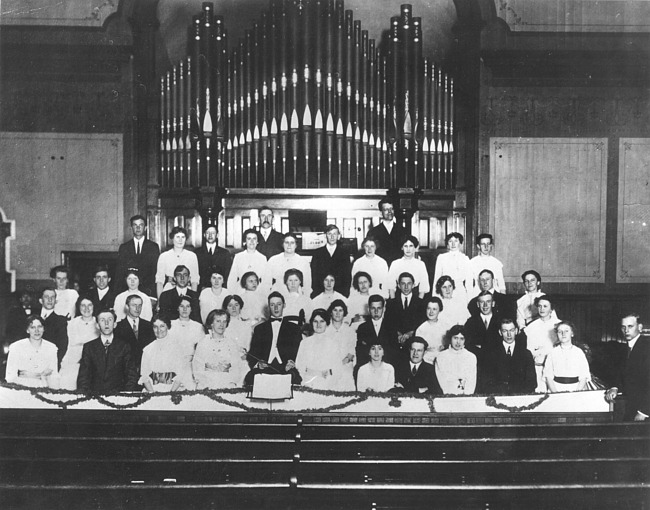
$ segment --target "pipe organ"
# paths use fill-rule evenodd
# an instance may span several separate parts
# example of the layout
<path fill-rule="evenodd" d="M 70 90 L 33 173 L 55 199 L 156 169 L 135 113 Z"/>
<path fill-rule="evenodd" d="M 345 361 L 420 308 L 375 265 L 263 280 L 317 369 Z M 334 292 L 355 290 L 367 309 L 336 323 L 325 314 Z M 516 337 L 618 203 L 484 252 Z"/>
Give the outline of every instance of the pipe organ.
<path fill-rule="evenodd" d="M 437 64 L 422 56 L 422 20 L 414 16 L 410 4 L 401 5 L 400 14 L 391 18 L 385 39 L 376 44 L 340 0 L 271 0 L 269 8 L 239 42 L 229 42 L 224 18 L 214 14 L 213 4 L 206 2 L 190 28 L 190 54 L 160 78 L 160 145 L 159 182 L 163 189 L 217 188 L 266 189 L 294 188 L 454 190 L 455 183 L 454 148 L 454 79 Z"/>

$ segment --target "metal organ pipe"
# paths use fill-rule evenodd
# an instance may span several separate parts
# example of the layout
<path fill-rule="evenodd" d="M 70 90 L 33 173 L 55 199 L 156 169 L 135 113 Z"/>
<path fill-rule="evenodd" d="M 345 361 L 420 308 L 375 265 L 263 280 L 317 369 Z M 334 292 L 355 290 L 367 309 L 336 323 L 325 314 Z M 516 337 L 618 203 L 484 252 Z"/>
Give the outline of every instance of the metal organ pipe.
<path fill-rule="evenodd" d="M 204 2 L 201 14 L 193 17 L 190 33 L 190 54 L 160 78 L 160 146 L 159 181 L 163 187 L 182 188 L 201 186 L 264 188 L 384 188 L 407 187 L 430 189 L 452 189 L 455 183 L 453 78 L 422 56 L 422 25 L 409 4 L 401 5 L 399 16 L 391 17 L 386 51 L 380 51 L 350 10 L 345 10 L 343 0 L 270 0 L 270 5 L 239 43 L 229 52 L 225 19 L 215 15 L 212 3 Z"/>

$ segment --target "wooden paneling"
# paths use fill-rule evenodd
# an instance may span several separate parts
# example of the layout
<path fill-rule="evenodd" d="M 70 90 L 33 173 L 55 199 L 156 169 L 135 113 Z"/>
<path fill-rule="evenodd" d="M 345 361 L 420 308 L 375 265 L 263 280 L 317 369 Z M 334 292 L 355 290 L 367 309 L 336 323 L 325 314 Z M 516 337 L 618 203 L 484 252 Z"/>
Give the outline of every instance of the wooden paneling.
<path fill-rule="evenodd" d="M 650 282 L 650 222 L 650 138 L 621 138 L 619 144 L 618 233 L 617 239 L 616 278 L 617 283 L 645 283 Z"/>
<path fill-rule="evenodd" d="M 19 278 L 33 279 L 48 278 L 50 267 L 61 262 L 61 251 L 115 251 L 122 240 L 123 208 L 123 155 L 121 134 L 0 133 L 0 150 L 2 165 L 2 184 L 0 188 L 0 201 L 8 215 L 16 221 L 16 241 L 11 248 L 12 264 Z"/>
<path fill-rule="evenodd" d="M 496 255 L 504 264 L 504 273 L 508 281 L 517 281 L 524 270 L 533 268 L 542 274 L 545 282 L 605 283 L 605 242 L 607 163 L 607 139 L 592 138 L 490 138 L 490 230 L 494 233 L 498 249 Z"/>

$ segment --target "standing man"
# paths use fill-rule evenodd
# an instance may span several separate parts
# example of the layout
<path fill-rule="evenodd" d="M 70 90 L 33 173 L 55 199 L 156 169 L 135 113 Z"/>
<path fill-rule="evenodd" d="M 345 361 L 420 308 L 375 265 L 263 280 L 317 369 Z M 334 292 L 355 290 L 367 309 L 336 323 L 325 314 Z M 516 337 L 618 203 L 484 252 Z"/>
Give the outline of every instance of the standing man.
<path fill-rule="evenodd" d="M 216 225 L 208 225 L 204 230 L 204 235 L 205 243 L 195 251 L 198 261 L 201 278 L 199 284 L 200 288 L 210 287 L 210 281 L 211 273 L 210 268 L 215 267 L 221 268 L 224 280 L 227 280 L 232 264 L 232 258 L 230 252 L 226 249 L 217 246 L 218 232 Z"/>
<path fill-rule="evenodd" d="M 95 268 L 93 280 L 95 284 L 94 288 L 88 292 L 89 299 L 93 302 L 95 313 L 105 308 L 109 309 L 114 307 L 115 298 L 117 294 L 109 285 L 111 281 L 108 271 L 108 267 L 105 265 L 100 265 Z"/>
<path fill-rule="evenodd" d="M 68 342 L 67 326 L 68 322 L 66 318 L 58 314 L 54 311 L 57 298 L 57 291 L 52 287 L 46 287 L 43 291 L 39 301 L 42 307 L 39 315 L 44 319 L 45 328 L 43 338 L 55 344 L 58 349 L 57 354 L 59 366 L 67 350 Z"/>
<path fill-rule="evenodd" d="M 272 210 L 267 206 L 261 206 L 258 210 L 260 224 L 258 230 L 260 235 L 259 242 L 257 249 L 261 253 L 268 259 L 275 255 L 282 253 L 283 249 L 283 236 L 273 228 L 274 215 Z"/>
<path fill-rule="evenodd" d="M 140 280 L 140 290 L 152 297 L 156 297 L 156 288 L 155 279 L 157 260 L 160 254 L 160 249 L 158 244 L 145 238 L 146 228 L 146 219 L 141 215 L 135 215 L 130 220 L 133 235 L 133 239 L 124 243 L 119 247 L 116 274 L 116 289 L 118 292 L 126 290 L 126 273 L 129 268 L 137 268 Z"/>
<path fill-rule="evenodd" d="M 642 335 L 643 325 L 637 313 L 631 312 L 621 319 L 621 330 L 627 345 L 627 354 L 624 358 L 623 368 L 620 372 L 616 386 L 607 390 L 605 397 L 608 402 L 613 402 L 620 391 L 626 398 L 624 418 L 627 421 L 646 421 L 650 415 L 650 338 Z"/>
<path fill-rule="evenodd" d="M 311 262 L 312 283 L 313 287 L 312 298 L 323 292 L 323 280 L 329 274 L 333 275 L 335 279 L 335 283 L 334 290 L 348 298 L 351 284 L 351 266 L 350 255 L 343 247 L 340 241 L 341 237 L 340 231 L 336 225 L 331 224 L 326 227 L 326 245 L 314 251 Z"/>
<path fill-rule="evenodd" d="M 474 283 L 475 293 L 479 293 L 479 275 L 485 269 L 490 270 L 493 274 L 495 291 L 506 294 L 506 287 L 503 272 L 503 263 L 491 255 L 494 244 L 493 236 L 491 234 L 483 233 L 476 237 L 476 245 L 479 250 L 479 254 L 470 260 L 474 272 L 475 278 Z"/>
<path fill-rule="evenodd" d="M 499 330 L 500 342 L 483 352 L 479 362 L 479 386 L 482 393 L 505 394 L 533 393 L 537 386 L 537 379 L 533 357 L 529 350 L 517 342 L 518 328 L 511 318 L 500 319 Z"/>
<path fill-rule="evenodd" d="M 152 323 L 142 318 L 143 298 L 137 294 L 131 294 L 126 299 L 126 317 L 118 322 L 115 327 L 115 335 L 122 339 L 130 346 L 133 360 L 137 370 L 139 371 L 142 354 L 143 349 L 155 339 Z"/>
<path fill-rule="evenodd" d="M 383 258 L 387 263 L 389 267 L 393 261 L 402 257 L 402 250 L 401 252 L 402 240 L 409 234 L 405 229 L 396 223 L 394 213 L 394 204 L 391 198 L 385 197 L 378 204 L 382 218 L 379 224 L 369 230 L 366 237 L 371 237 L 375 239 L 378 244 L 376 254 Z"/>
<path fill-rule="evenodd" d="M 413 393 L 443 394 L 438 382 L 434 366 L 428 363 L 424 362 L 424 354 L 428 347 L 428 343 L 422 337 L 413 337 L 410 341 L 408 346 L 409 350 L 409 359 L 400 361 L 395 367 L 395 390 Z"/>
<path fill-rule="evenodd" d="M 118 336 L 114 335 L 115 321 L 115 313 L 111 310 L 102 310 L 98 314 L 96 319 L 100 330 L 100 337 L 85 344 L 84 343 L 77 382 L 78 391 L 88 394 L 113 394 L 122 391 L 137 391 L 138 373 L 132 355 L 130 346 Z"/>
<path fill-rule="evenodd" d="M 249 386 L 253 385 L 255 375 L 259 373 L 272 374 L 281 374 L 290 373 L 292 377 L 292 384 L 300 384 L 302 379 L 295 366 L 295 361 L 302 337 L 300 327 L 295 323 L 283 318 L 285 303 L 284 297 L 278 292 L 272 292 L 268 298 L 268 302 L 270 313 L 270 319 L 258 325 L 254 328 L 248 355 L 248 363 L 251 369 L 245 378 L 244 385 Z"/>
<path fill-rule="evenodd" d="M 176 320 L 179 316 L 178 308 L 183 297 L 186 296 L 190 299 L 192 308 L 191 319 L 201 323 L 199 300 L 198 299 L 198 293 L 194 291 L 189 287 L 190 277 L 190 271 L 185 265 L 179 265 L 174 270 L 174 278 L 175 286 L 161 294 L 159 299 L 158 306 L 159 312 L 167 317 L 171 320 Z"/>

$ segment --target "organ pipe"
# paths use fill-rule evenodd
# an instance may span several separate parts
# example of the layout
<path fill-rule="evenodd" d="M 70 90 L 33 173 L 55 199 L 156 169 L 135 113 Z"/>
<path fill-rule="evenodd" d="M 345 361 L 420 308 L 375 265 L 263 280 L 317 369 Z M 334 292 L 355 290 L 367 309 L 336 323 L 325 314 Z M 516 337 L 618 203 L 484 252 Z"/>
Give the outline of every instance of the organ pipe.
<path fill-rule="evenodd" d="M 160 140 L 159 183 L 166 188 L 186 188 L 199 186 L 294 188 L 394 188 L 453 189 L 455 184 L 454 151 L 454 79 L 438 65 L 422 56 L 422 20 L 413 15 L 411 4 L 402 4 L 399 14 L 390 19 L 387 44 L 378 46 L 341 0 L 270 0 L 269 8 L 236 45 L 229 49 L 225 19 L 214 15 L 213 4 L 207 2 L 191 22 L 189 55 L 160 78 Z"/>

